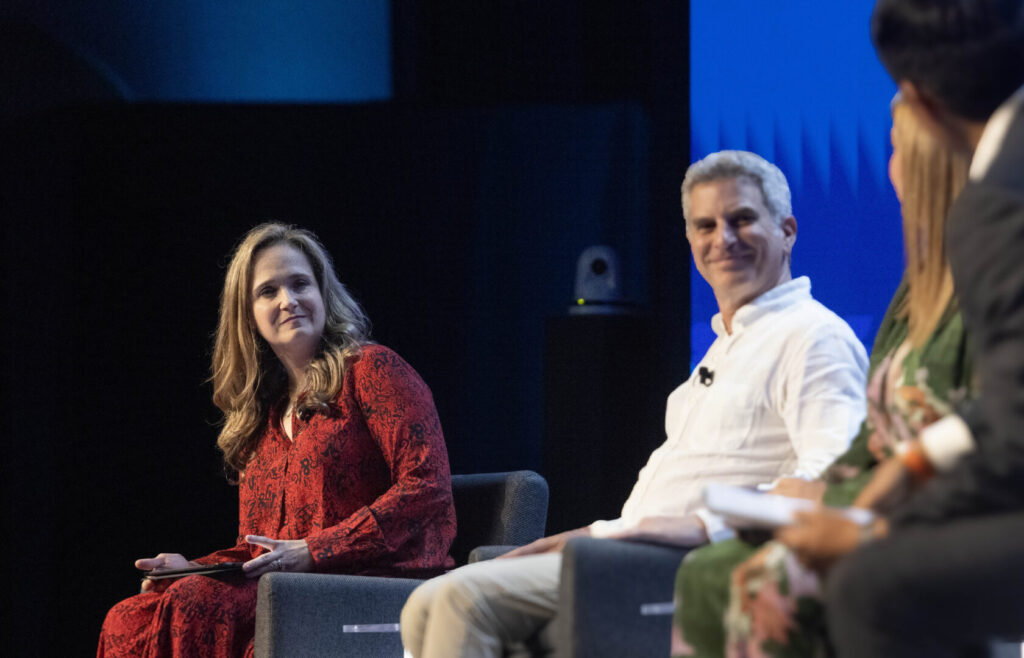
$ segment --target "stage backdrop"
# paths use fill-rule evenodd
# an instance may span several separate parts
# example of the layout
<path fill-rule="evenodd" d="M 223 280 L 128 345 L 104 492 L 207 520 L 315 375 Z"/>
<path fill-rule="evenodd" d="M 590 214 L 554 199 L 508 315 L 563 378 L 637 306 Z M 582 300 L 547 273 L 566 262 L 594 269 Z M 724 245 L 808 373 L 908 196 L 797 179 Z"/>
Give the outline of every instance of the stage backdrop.
<path fill-rule="evenodd" d="M 298 3 L 281 0 L 220 0 L 211 3 L 205 0 L 108 0 L 102 3 L 77 0 L 6 0 L 0 8 L 0 34 L 9 42 L 20 37 L 27 24 L 36 27 L 108 80 L 124 99 L 143 101 L 260 102 L 359 102 L 385 100 L 392 96 L 391 55 L 391 3 L 386 0 L 347 2 L 308 0 Z M 11 50 L 11 68 L 31 69 L 38 67 L 37 52 Z M 0 54 L 9 47 L 0 43 Z"/>
<path fill-rule="evenodd" d="M 781 166 L 791 186 L 798 233 L 793 262 L 793 275 L 810 275 L 814 296 L 845 318 L 868 348 L 900 276 L 903 262 L 899 209 L 886 174 L 889 151 L 889 102 L 896 88 L 873 53 L 868 26 L 873 0 L 823 2 L 812 0 L 692 0 L 690 29 L 691 155 L 694 160 L 720 148 L 752 150 Z M 697 361 L 714 339 L 707 320 L 718 310 L 710 290 L 694 268 L 691 273 L 691 359 Z"/>
<path fill-rule="evenodd" d="M 463 3 L 454 14 L 427 0 L 353 3 L 222 2 L 11 0 L 0 8 L 0 107 L 0 194 L 4 225 L 0 287 L 17 318 L 2 325 L 5 530 L 25 549 L 5 564 L 8 609 L 17 611 L 4 646 L 8 655 L 83 655 L 92 651 L 103 614 L 110 605 L 139 587 L 131 559 L 164 549 L 196 555 L 235 540 L 236 492 L 222 481 L 214 443 L 217 416 L 205 381 L 220 278 L 232 243 L 250 225 L 266 217 L 294 221 L 316 230 L 336 257 L 340 276 L 365 303 L 380 341 L 400 351 L 434 390 L 455 472 L 542 467 L 544 321 L 567 312 L 578 253 L 599 242 L 618 248 L 631 298 L 655 314 L 659 364 L 620 384 L 656 403 L 687 373 L 688 270 L 674 193 L 687 159 L 685 5 L 674 0 L 580 0 L 564 3 Z M 631 406 L 630 436 L 656 443 L 662 434 L 660 414 Z M 650 448 L 640 440 L 621 440 L 623 473 L 635 473 Z"/>

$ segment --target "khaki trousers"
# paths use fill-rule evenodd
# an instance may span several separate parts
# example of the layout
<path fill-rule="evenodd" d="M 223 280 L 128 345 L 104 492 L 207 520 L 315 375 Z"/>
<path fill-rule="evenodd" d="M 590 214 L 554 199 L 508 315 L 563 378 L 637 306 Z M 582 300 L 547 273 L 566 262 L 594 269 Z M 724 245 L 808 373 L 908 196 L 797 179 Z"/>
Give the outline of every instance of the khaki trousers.
<path fill-rule="evenodd" d="M 554 615 L 557 608 L 558 590 L 562 557 L 559 552 L 513 558 L 493 560 L 471 564 L 425 582 L 411 594 L 401 614 L 401 635 L 406 650 L 416 658 L 501 658 L 504 646 L 527 639 L 546 624 Z"/>

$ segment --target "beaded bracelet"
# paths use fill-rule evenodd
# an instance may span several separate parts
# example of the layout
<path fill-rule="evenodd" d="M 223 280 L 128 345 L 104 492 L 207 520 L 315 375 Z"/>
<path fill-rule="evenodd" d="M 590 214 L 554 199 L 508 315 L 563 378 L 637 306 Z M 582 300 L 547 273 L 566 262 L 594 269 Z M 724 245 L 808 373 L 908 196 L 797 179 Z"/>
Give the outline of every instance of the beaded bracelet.
<path fill-rule="evenodd" d="M 919 484 L 931 478 L 935 473 L 935 469 L 924 452 L 920 445 L 915 442 L 901 444 L 901 448 L 897 454 L 902 464 L 910 474 L 915 483 Z"/>

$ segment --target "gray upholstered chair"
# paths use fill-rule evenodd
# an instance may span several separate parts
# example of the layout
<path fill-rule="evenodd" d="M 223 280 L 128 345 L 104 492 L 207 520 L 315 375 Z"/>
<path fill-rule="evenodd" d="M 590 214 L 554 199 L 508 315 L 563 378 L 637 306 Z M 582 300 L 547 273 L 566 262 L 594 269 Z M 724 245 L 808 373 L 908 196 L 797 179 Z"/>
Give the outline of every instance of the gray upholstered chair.
<path fill-rule="evenodd" d="M 606 539 L 576 538 L 569 541 L 563 552 L 559 612 L 544 631 L 555 643 L 557 658 L 572 657 L 668 656 L 670 647 L 671 613 L 675 575 L 688 549 Z"/>
<path fill-rule="evenodd" d="M 256 617 L 255 653 L 258 658 L 289 656 L 344 656 L 348 658 L 364 656 L 403 656 L 397 626 L 401 608 L 409 594 L 422 580 L 405 578 L 387 578 L 325 574 L 269 573 L 259 579 Z M 457 475 L 451 478 L 458 530 L 451 552 L 457 564 L 465 564 L 472 550 L 481 545 L 521 545 L 544 536 L 549 488 L 543 477 L 531 471 Z"/>
<path fill-rule="evenodd" d="M 577 538 L 569 541 L 563 553 L 559 613 L 531 642 L 509 651 L 511 656 L 522 657 L 552 656 L 556 658 L 617 658 L 623 656 L 669 656 L 675 574 L 688 549 L 612 540 Z M 988 648 L 988 658 L 1012 658 L 1021 656 L 1020 642 L 994 641 Z M 977 655 L 986 655 L 981 649 Z"/>
<path fill-rule="evenodd" d="M 673 591 L 676 572 L 688 549 L 607 539 L 581 538 L 570 539 L 563 551 L 558 611 L 552 621 L 526 642 L 508 648 L 506 655 L 510 658 L 535 658 L 541 656 L 560 658 L 618 658 L 624 656 L 669 656 Z"/>
<path fill-rule="evenodd" d="M 990 649 L 989 658 L 1019 658 L 1024 652 L 1022 649 L 1024 645 L 1017 641 L 1012 642 L 999 640 L 992 643 Z"/>

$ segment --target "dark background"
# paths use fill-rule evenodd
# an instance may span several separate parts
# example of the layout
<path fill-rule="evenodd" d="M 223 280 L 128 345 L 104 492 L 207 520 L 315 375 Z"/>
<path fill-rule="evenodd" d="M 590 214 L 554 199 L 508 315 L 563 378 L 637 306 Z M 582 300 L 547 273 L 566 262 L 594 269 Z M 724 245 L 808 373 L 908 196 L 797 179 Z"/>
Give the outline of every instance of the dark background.
<path fill-rule="evenodd" d="M 687 3 L 577 0 L 563 3 L 394 2 L 390 4 L 392 93 L 389 100 L 359 104 L 161 102 L 132 98 L 32 17 L 8 11 L 0 24 L 0 74 L 4 83 L 0 199 L 3 224 L 3 405 L 6 610 L 7 655 L 79 655 L 91 653 L 105 610 L 139 586 L 130 561 L 165 550 L 197 555 L 234 542 L 237 492 L 224 483 L 215 444 L 218 417 L 206 381 L 221 278 L 233 244 L 249 226 L 272 217 L 314 229 L 334 256 L 339 276 L 364 304 L 375 326 L 374 338 L 400 352 L 432 386 L 455 473 L 534 468 L 549 477 L 559 526 L 615 515 L 639 466 L 662 438 L 661 408 L 666 394 L 688 374 L 688 256 L 678 211 L 678 187 L 688 160 Z M 545 325 L 567 314 L 577 255 L 591 244 L 609 244 L 619 251 L 630 296 L 637 304 L 628 340 L 603 341 L 585 321 L 576 330 L 592 352 L 566 359 L 565 343 L 545 339 Z M 624 476 L 580 473 L 571 464 L 589 450 L 615 462 Z M 558 501 L 585 487 L 609 494 L 593 497 L 594 509 L 558 509 Z M 568 433 L 572 451 L 552 450 L 552 426 Z M 608 423 L 571 422 L 589 412 Z"/>

